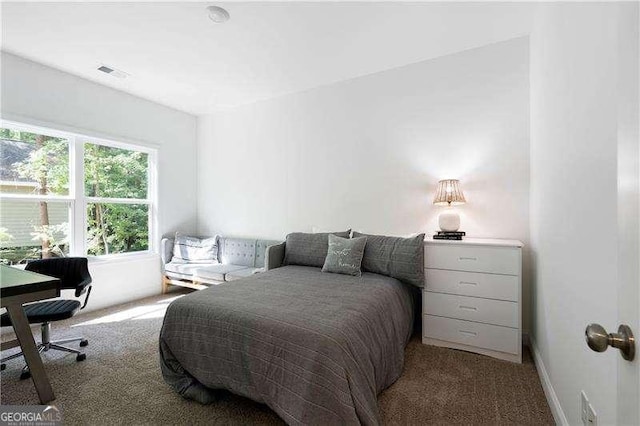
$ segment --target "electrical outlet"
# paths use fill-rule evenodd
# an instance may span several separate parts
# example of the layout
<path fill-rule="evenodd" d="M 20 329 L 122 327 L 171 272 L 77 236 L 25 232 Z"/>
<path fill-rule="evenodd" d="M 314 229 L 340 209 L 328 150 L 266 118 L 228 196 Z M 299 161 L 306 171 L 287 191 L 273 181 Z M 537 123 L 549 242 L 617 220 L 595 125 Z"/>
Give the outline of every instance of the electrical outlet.
<path fill-rule="evenodd" d="M 581 399 L 581 416 L 582 424 L 585 426 L 589 426 L 589 402 L 584 391 L 581 391 L 581 395 L 580 393 Z"/>

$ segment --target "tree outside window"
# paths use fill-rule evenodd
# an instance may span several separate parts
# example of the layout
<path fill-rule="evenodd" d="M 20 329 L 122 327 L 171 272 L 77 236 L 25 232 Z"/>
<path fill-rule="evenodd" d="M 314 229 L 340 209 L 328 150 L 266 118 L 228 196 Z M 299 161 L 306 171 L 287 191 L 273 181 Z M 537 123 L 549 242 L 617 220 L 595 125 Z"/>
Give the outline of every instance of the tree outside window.
<path fill-rule="evenodd" d="M 148 250 L 148 219 L 149 213 L 147 205 L 124 202 L 121 199 L 146 199 L 148 188 L 148 155 L 145 153 L 87 143 L 84 152 L 85 178 L 85 195 L 105 202 L 92 202 L 87 205 L 87 213 L 88 253 L 94 255 L 108 254 Z M 111 199 L 120 199 L 119 203 L 108 202 Z"/>

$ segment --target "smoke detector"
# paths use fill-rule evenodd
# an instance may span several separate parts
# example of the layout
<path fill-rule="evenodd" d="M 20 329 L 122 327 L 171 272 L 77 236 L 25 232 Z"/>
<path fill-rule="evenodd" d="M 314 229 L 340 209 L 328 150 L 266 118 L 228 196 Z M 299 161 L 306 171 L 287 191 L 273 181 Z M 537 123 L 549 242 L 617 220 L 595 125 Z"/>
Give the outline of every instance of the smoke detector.
<path fill-rule="evenodd" d="M 228 11 L 221 7 L 217 6 L 208 6 L 206 9 L 208 12 L 209 17 L 213 22 L 218 23 L 223 23 L 229 20 L 230 18 Z"/>
<path fill-rule="evenodd" d="M 114 77 L 121 79 L 128 78 L 129 74 L 123 71 L 118 70 L 112 67 L 106 65 L 102 65 L 97 68 L 98 72 L 99 71 Z"/>

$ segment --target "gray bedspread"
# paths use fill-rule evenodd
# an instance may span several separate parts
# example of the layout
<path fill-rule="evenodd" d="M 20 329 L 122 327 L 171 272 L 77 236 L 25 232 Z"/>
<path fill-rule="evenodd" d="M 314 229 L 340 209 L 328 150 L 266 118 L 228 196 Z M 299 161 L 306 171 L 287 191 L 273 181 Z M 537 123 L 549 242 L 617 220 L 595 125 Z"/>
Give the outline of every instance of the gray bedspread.
<path fill-rule="evenodd" d="M 165 381 L 184 397 L 208 404 L 216 400 L 216 389 L 224 389 L 266 404 L 289 424 L 380 424 L 377 395 L 400 377 L 404 362 L 404 349 L 412 332 L 414 310 L 411 288 L 395 279 L 370 273 L 357 277 L 322 272 L 318 267 L 287 266 L 190 294 L 172 302 L 167 310 L 160 336 L 160 354 L 162 371 Z"/>

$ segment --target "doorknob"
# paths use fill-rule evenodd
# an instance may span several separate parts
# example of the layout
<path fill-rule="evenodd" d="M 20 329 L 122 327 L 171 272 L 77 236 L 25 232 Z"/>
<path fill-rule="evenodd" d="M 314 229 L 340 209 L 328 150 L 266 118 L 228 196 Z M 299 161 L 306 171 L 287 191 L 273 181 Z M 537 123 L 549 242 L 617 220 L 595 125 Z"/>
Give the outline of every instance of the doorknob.
<path fill-rule="evenodd" d="M 599 352 L 603 352 L 610 346 L 620 349 L 622 357 L 626 360 L 633 361 L 635 354 L 635 340 L 632 332 L 629 326 L 623 324 L 619 326 L 617 333 L 607 333 L 605 329 L 599 324 L 589 324 L 585 331 L 586 342 L 593 351 Z"/>

